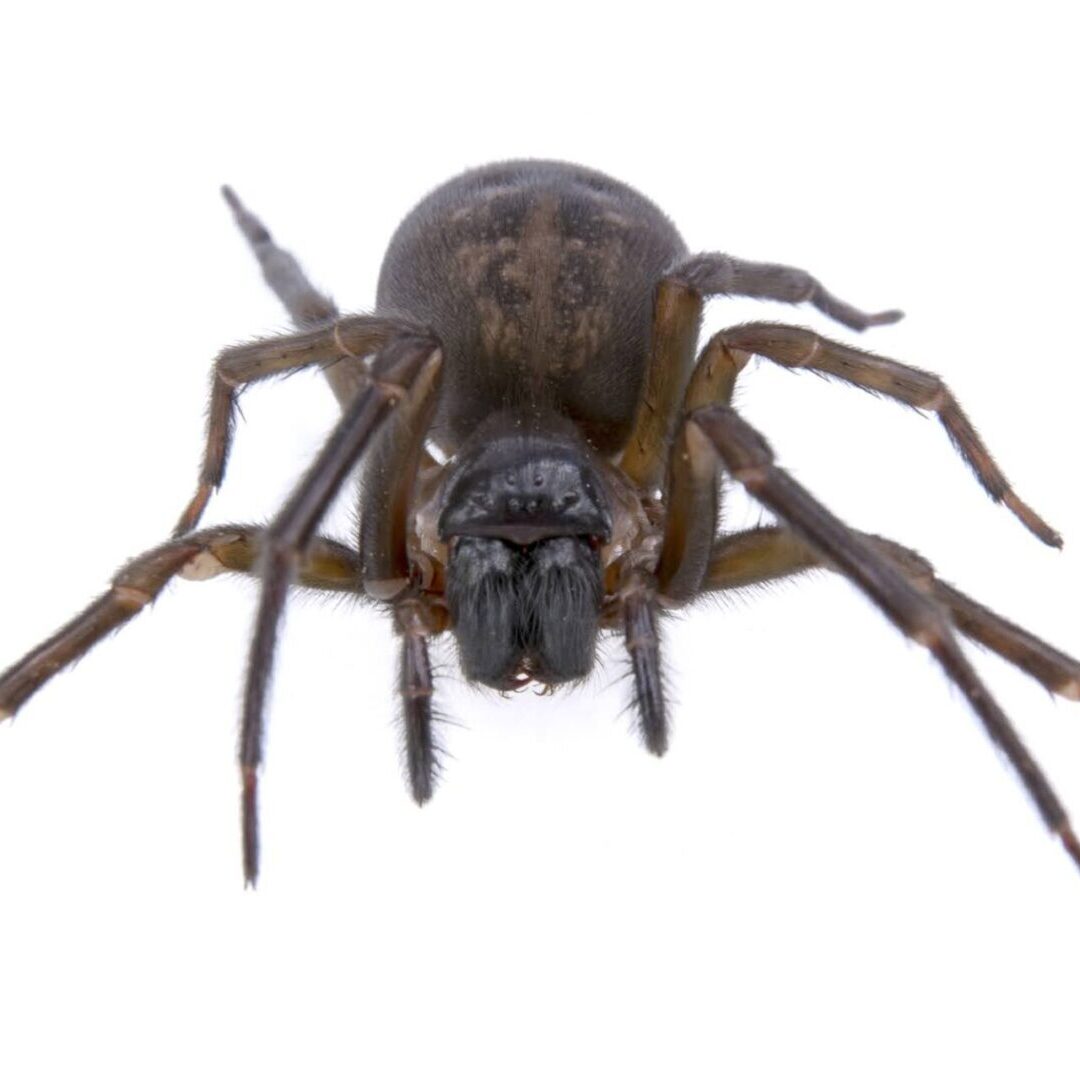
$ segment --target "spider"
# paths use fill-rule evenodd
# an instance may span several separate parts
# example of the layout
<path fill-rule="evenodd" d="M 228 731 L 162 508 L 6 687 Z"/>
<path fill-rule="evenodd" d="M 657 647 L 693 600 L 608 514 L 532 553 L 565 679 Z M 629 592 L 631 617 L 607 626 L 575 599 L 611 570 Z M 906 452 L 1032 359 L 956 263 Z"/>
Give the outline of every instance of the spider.
<path fill-rule="evenodd" d="M 452 631 L 466 679 L 505 691 L 536 683 L 548 688 L 581 680 L 592 670 L 599 633 L 621 632 L 632 668 L 636 716 L 646 748 L 660 756 L 669 744 L 657 625 L 661 614 L 707 593 L 763 583 L 823 565 L 847 577 L 904 633 L 931 652 L 1012 764 L 1047 825 L 1080 868 L 1080 843 L 1056 794 L 958 645 L 956 631 L 990 648 L 1059 695 L 1080 700 L 1080 664 L 938 579 L 922 557 L 889 540 L 850 529 L 776 464 L 767 441 L 730 406 L 735 380 L 751 356 L 826 375 L 935 414 L 983 487 L 1045 544 L 1061 546 L 1060 536 L 1017 496 L 946 385 L 936 375 L 784 323 L 754 322 L 719 331 L 695 356 L 704 300 L 723 294 L 809 304 L 854 331 L 895 322 L 901 312 L 864 313 L 834 296 L 805 271 L 713 253 L 693 255 L 657 206 L 623 183 L 570 163 L 521 161 L 490 165 L 453 178 L 423 199 L 399 225 L 383 261 L 374 315 L 341 315 L 228 187 L 222 194 L 297 332 L 224 349 L 214 362 L 204 455 L 196 489 L 169 541 L 131 560 L 114 578 L 107 592 L 0 676 L 0 717 L 11 715 L 52 676 L 151 602 L 174 576 L 203 579 L 226 571 L 259 576 L 261 590 L 247 670 L 239 744 L 244 882 L 254 886 L 259 866 L 257 787 L 263 756 L 265 697 L 289 586 L 365 595 L 389 612 L 401 643 L 399 680 L 408 784 L 417 803 L 428 801 L 439 771 L 428 639 Z M 258 381 L 307 368 L 322 368 L 343 410 L 339 422 L 271 524 L 196 528 L 225 473 L 240 391 Z M 362 458 L 358 537 L 353 548 L 316 533 L 329 504 Z M 719 528 L 723 474 L 740 483 L 780 523 L 725 535 Z"/>

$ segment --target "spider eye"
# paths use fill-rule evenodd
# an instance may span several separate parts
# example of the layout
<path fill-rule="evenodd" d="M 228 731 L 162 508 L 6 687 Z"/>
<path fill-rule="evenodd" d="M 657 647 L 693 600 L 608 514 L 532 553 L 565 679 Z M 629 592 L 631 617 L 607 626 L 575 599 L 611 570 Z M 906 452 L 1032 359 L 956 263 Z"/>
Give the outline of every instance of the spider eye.
<path fill-rule="evenodd" d="M 550 438 L 512 436 L 497 438 L 460 460 L 445 493 L 438 526 L 443 541 L 455 536 L 494 537 L 522 547 L 557 537 L 596 536 L 605 541 L 611 536 L 611 522 L 602 485 L 587 447 L 572 442 Z"/>
<path fill-rule="evenodd" d="M 517 545 L 527 545 L 560 536 L 598 536 L 605 539 L 611 534 L 610 518 L 584 463 L 567 460 L 528 462 L 529 471 L 536 470 L 531 478 L 521 471 L 509 472 L 472 468 L 463 474 L 448 494 L 438 527 L 444 538 L 460 535 L 496 537 Z"/>

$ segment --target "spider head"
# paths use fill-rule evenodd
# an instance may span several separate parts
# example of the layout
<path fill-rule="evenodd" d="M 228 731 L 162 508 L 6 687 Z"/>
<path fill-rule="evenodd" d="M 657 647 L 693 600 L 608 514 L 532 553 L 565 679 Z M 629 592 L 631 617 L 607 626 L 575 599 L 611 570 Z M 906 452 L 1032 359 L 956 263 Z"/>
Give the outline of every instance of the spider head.
<path fill-rule="evenodd" d="M 513 688 L 530 679 L 553 685 L 583 678 L 592 668 L 603 593 L 600 547 L 611 535 L 611 520 L 603 485 L 591 451 L 574 429 L 546 426 L 543 434 L 511 426 L 481 429 L 451 467 L 438 522 L 439 537 L 449 546 L 446 595 L 466 677 L 499 689 Z"/>

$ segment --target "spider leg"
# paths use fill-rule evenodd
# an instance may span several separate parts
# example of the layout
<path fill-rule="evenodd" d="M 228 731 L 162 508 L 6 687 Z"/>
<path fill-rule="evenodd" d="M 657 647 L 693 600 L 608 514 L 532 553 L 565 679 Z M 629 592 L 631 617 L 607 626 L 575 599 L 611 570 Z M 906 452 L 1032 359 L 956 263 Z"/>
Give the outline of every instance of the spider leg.
<path fill-rule="evenodd" d="M 894 323 L 904 317 L 900 310 L 889 310 L 877 313 L 866 313 L 832 295 L 813 277 L 804 270 L 783 265 L 748 261 L 717 252 L 692 256 L 673 270 L 668 276 L 707 296 L 724 295 L 741 296 L 795 303 L 807 301 L 827 316 L 854 330 L 861 331 L 869 327 Z"/>
<path fill-rule="evenodd" d="M 435 376 L 442 362 L 439 347 L 430 337 L 403 334 L 382 347 L 372 364 L 370 385 L 353 400 L 309 469 L 266 531 L 261 561 L 262 587 L 248 665 L 241 728 L 239 754 L 241 770 L 244 872 L 246 882 L 253 886 L 258 874 L 257 772 L 263 759 L 264 709 L 278 632 L 289 584 L 294 579 L 303 551 L 336 493 L 398 401 L 405 397 L 415 385 Z"/>
<path fill-rule="evenodd" d="M 730 472 L 760 503 L 777 514 L 839 572 L 850 579 L 905 634 L 928 649 L 969 702 L 991 740 L 1002 750 L 1016 771 L 1050 831 L 1057 836 L 1080 869 L 1080 845 L 1062 803 L 1026 747 L 961 650 L 947 620 L 933 599 L 921 592 L 895 563 L 870 541 L 846 526 L 776 464 L 767 442 L 730 407 L 715 404 L 698 410 L 689 419 L 709 440 Z"/>
<path fill-rule="evenodd" d="M 671 446 L 665 490 L 666 511 L 662 544 L 654 575 L 633 570 L 621 591 L 623 628 L 632 668 L 639 725 L 647 748 L 658 755 L 664 754 L 668 744 L 668 728 L 657 627 L 658 598 L 669 603 L 683 603 L 699 593 L 717 532 L 720 508 L 716 453 L 703 433 L 684 419 Z M 712 339 L 702 351 L 683 394 L 682 414 L 712 403 L 728 403 L 733 392 L 736 379 L 749 356 L 732 350 L 722 340 Z M 660 429 L 652 428 L 652 436 L 658 436 Z"/>
<path fill-rule="evenodd" d="M 222 187 L 221 192 L 233 213 L 237 225 L 260 264 L 265 281 L 283 305 L 298 328 L 333 320 L 339 314 L 336 305 L 312 286 L 294 256 L 279 247 L 262 221 L 248 210 L 233 190 L 227 185 Z"/>
<path fill-rule="evenodd" d="M 196 491 L 177 523 L 173 535 L 181 536 L 197 525 L 213 491 L 222 482 L 234 429 L 238 394 L 243 386 L 268 378 L 316 366 L 327 367 L 347 358 L 357 359 L 371 354 L 398 335 L 417 332 L 416 328 L 399 321 L 372 316 L 347 316 L 329 326 L 305 330 L 226 349 L 216 358 L 212 374 L 205 446 Z"/>
<path fill-rule="evenodd" d="M 663 541 L 656 571 L 658 591 L 668 601 L 685 602 L 699 593 L 718 528 L 721 492 L 717 480 L 716 453 L 702 433 L 684 420 L 677 431 L 672 445 L 665 493 L 666 511 Z M 750 355 L 730 349 L 722 338 L 714 336 L 703 349 L 683 397 L 682 414 L 685 418 L 695 409 L 710 404 L 729 404 L 736 379 Z"/>
<path fill-rule="evenodd" d="M 1017 495 L 946 384 L 935 374 L 825 338 L 808 329 L 773 323 L 751 323 L 721 331 L 717 336 L 732 351 L 759 355 L 790 369 L 808 369 L 936 414 L 957 450 L 993 500 L 1002 503 L 1035 535 L 1046 544 L 1057 547 L 1062 545 L 1062 538 Z"/>
<path fill-rule="evenodd" d="M 420 469 L 432 463 L 423 446 L 436 408 L 437 369 L 431 368 L 418 378 L 408 396 L 399 403 L 365 464 L 361 489 L 359 547 L 364 588 L 368 596 L 393 603 L 397 628 L 402 638 L 399 679 L 406 776 L 413 799 L 421 805 L 431 798 L 439 769 L 439 750 L 433 730 L 434 716 L 432 708 L 433 683 L 426 638 L 442 629 L 438 615 L 416 590 L 430 586 L 428 565 L 414 566 L 409 550 L 412 507 Z"/>
<path fill-rule="evenodd" d="M 223 572 L 252 573 L 260 546 L 261 526 L 226 525 L 197 532 L 153 548 L 127 563 L 114 577 L 110 589 L 50 637 L 0 675 L 0 718 L 9 717 L 54 675 L 84 655 L 105 636 L 135 616 L 158 596 L 173 576 L 204 579 Z M 299 568 L 298 583 L 317 590 L 360 592 L 359 563 L 355 553 L 334 541 L 319 537 L 309 545 Z"/>
<path fill-rule="evenodd" d="M 397 605 L 395 613 L 402 641 L 399 675 L 399 690 L 402 700 L 406 771 L 411 793 L 417 804 L 422 805 L 431 798 L 440 766 L 439 757 L 440 749 L 434 737 L 433 727 L 434 717 L 432 702 L 434 687 L 427 642 L 432 630 L 423 603 L 413 600 Z"/>
<path fill-rule="evenodd" d="M 619 469 L 639 488 L 648 493 L 660 487 L 663 480 L 672 425 L 693 362 L 703 309 L 702 296 L 692 288 L 678 281 L 666 279 L 659 283 L 654 301 L 650 348 L 640 400 L 632 431 L 619 461 Z"/>
<path fill-rule="evenodd" d="M 692 369 L 694 349 L 701 320 L 704 297 L 726 294 L 796 303 L 808 301 L 825 314 L 855 330 L 892 323 L 903 317 L 899 310 L 868 314 L 831 295 L 817 280 L 803 270 L 782 265 L 751 262 L 718 252 L 690 256 L 659 281 L 654 304 L 650 349 L 640 401 L 631 433 L 618 466 L 642 491 L 650 492 L 662 485 L 678 401 Z"/>
<path fill-rule="evenodd" d="M 931 563 L 915 552 L 883 537 L 860 534 L 899 567 L 916 587 L 936 600 L 947 611 L 954 626 L 967 637 L 987 647 L 1040 682 L 1048 691 L 1073 700 L 1080 700 L 1080 663 L 936 577 Z M 714 546 L 703 588 L 707 591 L 720 591 L 760 584 L 817 567 L 829 567 L 815 549 L 788 529 L 772 526 L 751 530 L 722 538 Z"/>
<path fill-rule="evenodd" d="M 668 748 L 669 728 L 659 650 L 659 637 L 656 622 L 657 609 L 654 592 L 635 579 L 624 591 L 622 601 L 622 616 L 626 647 L 630 657 L 635 689 L 634 703 L 638 716 L 640 731 L 646 747 L 653 755 L 662 756 Z"/>

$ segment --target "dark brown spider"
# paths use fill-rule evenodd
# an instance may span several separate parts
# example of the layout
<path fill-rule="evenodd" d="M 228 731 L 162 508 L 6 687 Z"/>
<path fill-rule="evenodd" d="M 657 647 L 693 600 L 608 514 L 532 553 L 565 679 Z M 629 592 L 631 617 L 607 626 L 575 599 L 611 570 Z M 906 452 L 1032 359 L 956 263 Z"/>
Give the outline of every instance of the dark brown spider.
<path fill-rule="evenodd" d="M 205 454 L 197 488 L 170 541 L 128 562 L 103 596 L 0 677 L 0 717 L 11 714 L 45 682 L 154 599 L 173 575 L 203 578 L 227 571 L 260 575 L 262 588 L 247 674 L 240 742 L 245 880 L 253 884 L 258 873 L 257 778 L 262 761 L 264 698 L 289 585 L 367 595 L 386 606 L 402 641 L 400 679 L 409 784 L 417 803 L 429 799 L 438 766 L 427 639 L 452 629 L 467 679 L 501 689 L 572 682 L 590 673 L 600 630 L 620 630 L 632 661 L 637 715 L 647 749 L 662 755 L 668 743 L 657 630 L 658 613 L 706 593 L 758 584 L 823 564 L 849 577 L 903 632 L 931 650 L 1015 768 L 1047 825 L 1080 867 L 1080 846 L 1059 799 L 957 644 L 953 628 L 992 649 L 1059 695 L 1080 699 L 1080 664 L 938 580 L 925 560 L 897 544 L 849 529 L 775 464 L 767 442 L 729 407 L 736 377 L 751 355 L 828 375 L 934 413 L 987 492 L 1047 545 L 1060 546 L 1060 537 L 1016 495 L 945 384 L 937 376 L 788 325 L 756 322 L 719 332 L 694 359 L 704 299 L 719 294 L 803 302 L 857 331 L 901 318 L 896 310 L 868 316 L 831 295 L 805 271 L 712 253 L 691 257 L 671 223 L 653 204 L 625 185 L 579 166 L 517 161 L 468 172 L 430 193 L 400 225 L 383 263 L 374 315 L 341 316 L 228 188 L 223 191 L 270 284 L 299 329 L 297 333 L 224 350 L 214 364 Z M 324 368 L 344 415 L 269 528 L 229 525 L 193 531 L 225 471 L 239 391 L 255 381 L 308 367 Z M 369 446 L 363 476 L 356 550 L 314 533 L 331 501 Z M 784 524 L 724 535 L 719 532 L 720 478 L 724 469 Z"/>

